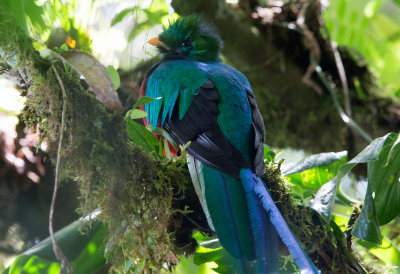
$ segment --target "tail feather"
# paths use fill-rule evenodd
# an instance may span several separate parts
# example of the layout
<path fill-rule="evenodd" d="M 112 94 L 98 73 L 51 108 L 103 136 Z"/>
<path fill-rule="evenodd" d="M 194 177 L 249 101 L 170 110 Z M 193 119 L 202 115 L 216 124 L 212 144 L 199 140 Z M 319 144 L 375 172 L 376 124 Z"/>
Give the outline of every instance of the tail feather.
<path fill-rule="evenodd" d="M 242 184 L 245 192 L 247 205 L 253 236 L 254 245 L 257 262 L 256 268 L 258 273 L 277 273 L 279 257 L 278 253 L 279 245 L 278 239 L 274 228 L 268 218 L 257 196 L 253 191 L 246 177 L 241 177 Z"/>
<path fill-rule="evenodd" d="M 187 158 L 187 164 L 194 188 L 197 195 L 207 220 L 209 226 L 211 230 L 215 231 L 207 204 L 205 196 L 205 188 L 204 179 L 202 171 L 202 168 L 203 164 L 192 156 L 188 155 Z"/>
<path fill-rule="evenodd" d="M 267 215 L 265 211 L 264 214 L 264 221 L 266 224 L 266 234 L 267 236 L 266 241 L 268 245 L 266 257 L 267 265 L 267 272 L 265 273 L 269 273 L 272 274 L 279 273 L 278 268 L 279 270 L 279 240 L 278 235 L 273 225 Z M 260 273 L 262 272 L 258 272 L 256 273 Z"/>
<path fill-rule="evenodd" d="M 241 181 L 206 165 L 203 165 L 201 172 L 204 178 L 205 190 L 205 196 L 209 212 L 217 235 L 223 247 L 229 252 L 231 256 L 235 258 L 236 263 L 235 268 L 237 273 L 255 273 L 254 269 L 255 253 L 251 227 L 245 198 L 245 193 L 241 184 Z"/>
<path fill-rule="evenodd" d="M 302 273 L 307 274 L 321 273 L 314 265 L 309 258 L 301 246 L 299 242 L 295 236 L 291 231 L 279 210 L 276 206 L 268 190 L 261 179 L 254 174 L 250 169 L 246 169 L 241 171 L 241 175 L 242 181 L 246 179 L 246 187 L 254 192 L 258 197 L 263 207 L 268 214 L 271 222 L 283 242 L 287 247 L 292 257 Z"/>

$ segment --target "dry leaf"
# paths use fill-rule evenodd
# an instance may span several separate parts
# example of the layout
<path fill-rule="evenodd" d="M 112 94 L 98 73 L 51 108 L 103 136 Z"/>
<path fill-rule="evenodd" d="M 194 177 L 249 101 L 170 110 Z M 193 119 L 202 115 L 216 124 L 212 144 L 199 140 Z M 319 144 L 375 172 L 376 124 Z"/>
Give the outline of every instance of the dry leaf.
<path fill-rule="evenodd" d="M 76 50 L 69 50 L 71 51 L 66 51 L 61 54 L 62 57 L 67 60 L 70 65 L 79 73 L 84 76 L 85 80 L 95 94 L 97 99 L 107 107 L 108 109 L 118 111 L 122 111 L 123 107 L 120 101 L 117 93 L 113 86 L 111 79 L 106 69 L 96 58 L 89 54 L 85 52 Z"/>

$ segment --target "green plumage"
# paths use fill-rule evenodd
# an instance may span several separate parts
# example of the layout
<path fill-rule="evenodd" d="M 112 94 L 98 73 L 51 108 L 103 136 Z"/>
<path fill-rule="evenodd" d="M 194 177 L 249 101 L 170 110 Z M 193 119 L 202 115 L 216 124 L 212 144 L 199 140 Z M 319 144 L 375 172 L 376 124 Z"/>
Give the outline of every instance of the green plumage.
<path fill-rule="evenodd" d="M 244 192 L 240 180 L 235 179 L 228 175 L 204 165 L 203 168 L 203 173 L 205 184 L 205 192 L 207 204 L 219 239 L 224 247 L 236 258 L 244 257 L 248 260 L 254 260 L 254 247 L 253 242 L 248 239 L 252 239 L 251 227 L 249 222 L 247 206 L 244 198 Z"/>
<path fill-rule="evenodd" d="M 245 76 L 235 69 L 219 62 L 219 51 L 222 43 L 217 34 L 210 25 L 204 24 L 197 15 L 179 19 L 163 31 L 159 38 L 151 39 L 150 43 L 157 46 L 165 58 L 150 70 L 149 74 L 143 85 L 147 96 L 161 98 L 145 106 L 148 113 L 147 122 L 154 127 L 162 125 L 178 144 L 191 143 L 187 150 L 191 156 L 188 164 L 195 189 L 210 225 L 215 231 L 222 245 L 237 261 L 236 271 L 240 273 L 276 273 L 278 265 L 278 233 L 303 273 L 318 273 L 275 205 L 265 185 L 259 177 L 264 171 L 263 155 L 264 125 L 249 83 Z"/>
<path fill-rule="evenodd" d="M 195 67 L 189 62 L 184 61 L 176 63 L 173 61 L 163 63 L 157 68 L 149 79 L 147 85 L 147 96 L 155 98 L 161 97 L 161 100 L 154 101 L 148 105 L 146 105 L 146 111 L 150 114 L 147 122 L 155 127 L 158 121 L 158 117 L 162 112 L 162 123 L 164 122 L 167 116 L 171 116 L 173 109 L 179 96 L 179 114 L 181 119 L 186 112 L 197 90 L 202 84 L 208 80 L 208 76 L 207 72 L 197 67 Z M 183 73 L 186 77 L 181 77 Z"/>
<path fill-rule="evenodd" d="M 162 32 L 159 37 L 170 49 L 179 49 L 178 54 L 185 55 L 189 59 L 205 62 L 210 62 L 219 61 L 219 53 L 222 43 L 217 33 L 212 26 L 202 21 L 200 17 L 193 15 L 194 16 L 181 17 Z M 190 47 L 182 47 L 182 43 L 190 37 L 192 46 Z M 164 53 L 167 53 L 164 47 L 159 50 Z"/>
<path fill-rule="evenodd" d="M 233 68 L 224 64 L 215 62 L 207 64 L 188 60 L 172 60 L 163 62 L 153 72 L 147 83 L 147 96 L 163 98 L 152 102 L 146 106 L 146 110 L 149 114 L 148 121 L 154 127 L 157 123 L 158 118 L 162 113 L 163 121 L 177 103 L 179 107 L 179 116 L 182 118 L 201 85 L 208 80 L 212 81 L 218 91 L 220 98 L 218 105 L 217 121 L 223 133 L 240 152 L 250 161 L 250 154 L 252 134 L 252 124 L 251 111 L 245 89 L 251 87 L 244 76 Z M 218 236 L 224 247 L 236 258 L 243 257 L 250 260 L 254 258 L 254 246 L 251 240 L 251 228 L 248 215 L 244 191 L 239 180 L 207 166 L 203 165 L 202 173 L 205 181 L 205 196 L 209 211 Z"/>

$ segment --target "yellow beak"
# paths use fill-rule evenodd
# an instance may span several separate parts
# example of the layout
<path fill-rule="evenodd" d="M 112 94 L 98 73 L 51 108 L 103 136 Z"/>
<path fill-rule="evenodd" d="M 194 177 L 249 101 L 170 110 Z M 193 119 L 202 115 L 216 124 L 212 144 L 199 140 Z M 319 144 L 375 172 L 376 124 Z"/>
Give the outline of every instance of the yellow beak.
<path fill-rule="evenodd" d="M 146 42 L 149 43 L 151 45 L 156 46 L 160 46 L 165 48 L 168 49 L 169 47 L 163 43 L 163 42 L 159 40 L 159 37 L 154 37 L 150 39 Z"/>

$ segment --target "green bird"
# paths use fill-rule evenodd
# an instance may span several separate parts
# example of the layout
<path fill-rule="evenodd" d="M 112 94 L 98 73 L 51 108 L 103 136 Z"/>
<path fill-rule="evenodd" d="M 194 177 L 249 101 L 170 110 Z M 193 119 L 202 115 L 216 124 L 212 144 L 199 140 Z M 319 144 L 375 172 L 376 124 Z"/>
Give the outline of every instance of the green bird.
<path fill-rule="evenodd" d="M 194 15 L 180 18 L 166 28 L 158 37 L 151 39 L 149 43 L 156 46 L 164 58 L 149 70 L 142 85 L 141 94 L 155 98 L 162 97 L 144 106 L 148 116 L 145 123 L 152 125 L 154 129 L 159 126 L 165 129 L 177 144 L 182 145 L 191 142 L 187 149 L 189 155 L 188 166 L 194 186 L 210 227 L 217 235 L 221 244 L 236 260 L 235 270 L 239 273 L 277 273 L 279 259 L 278 254 L 279 243 L 278 235 L 286 246 L 302 273 L 319 273 L 317 269 L 312 263 L 289 228 L 273 201 L 266 186 L 259 177 L 265 172 L 263 144 L 265 132 L 263 120 L 250 84 L 244 75 L 232 67 L 222 63 L 219 56 L 222 42 L 214 27 L 204 22 L 201 17 Z"/>

